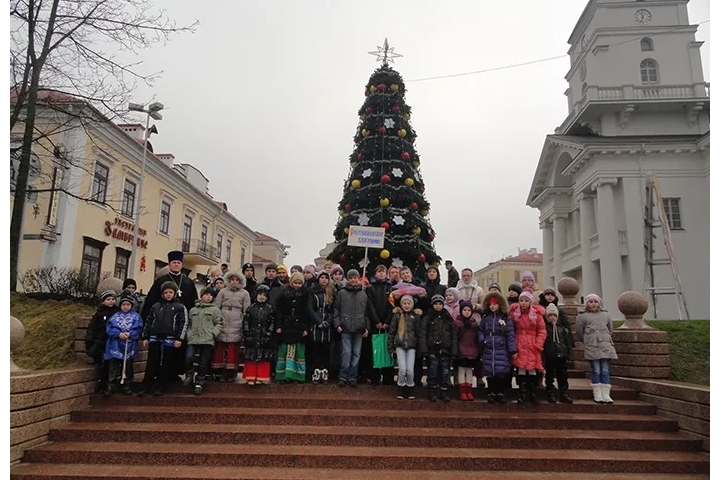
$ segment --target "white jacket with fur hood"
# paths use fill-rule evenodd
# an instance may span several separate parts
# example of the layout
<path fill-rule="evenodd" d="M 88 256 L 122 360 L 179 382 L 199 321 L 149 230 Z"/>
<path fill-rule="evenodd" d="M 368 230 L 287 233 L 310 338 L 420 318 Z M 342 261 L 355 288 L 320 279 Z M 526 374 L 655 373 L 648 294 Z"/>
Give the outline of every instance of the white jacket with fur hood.
<path fill-rule="evenodd" d="M 229 271 L 224 275 L 225 287 L 218 292 L 214 302 L 221 310 L 224 322 L 222 331 L 215 341 L 226 343 L 234 343 L 242 341 L 243 321 L 244 316 L 251 303 L 250 295 L 245 289 L 245 276 L 236 272 Z M 240 284 L 236 288 L 230 284 L 230 279 L 235 276 L 240 280 Z"/>

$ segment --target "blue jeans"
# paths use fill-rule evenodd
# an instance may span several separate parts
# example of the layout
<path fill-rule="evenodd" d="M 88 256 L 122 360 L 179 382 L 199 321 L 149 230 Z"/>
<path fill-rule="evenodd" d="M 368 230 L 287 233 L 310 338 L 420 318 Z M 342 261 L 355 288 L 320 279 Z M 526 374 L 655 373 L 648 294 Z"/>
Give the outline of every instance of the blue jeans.
<path fill-rule="evenodd" d="M 441 390 L 447 390 L 448 386 L 449 378 L 450 358 L 449 355 L 443 354 L 430 354 L 428 357 L 428 371 L 427 382 L 429 387 L 440 387 Z"/>
<path fill-rule="evenodd" d="M 211 360 L 213 349 L 213 345 L 187 345 L 185 359 L 185 370 L 187 375 L 192 375 L 194 363 L 195 354 L 199 352 L 199 357 L 197 373 L 195 379 L 195 383 L 200 385 L 204 384 L 206 378 L 209 373 L 211 364 Z"/>
<path fill-rule="evenodd" d="M 610 359 L 601 359 L 599 360 L 590 360 L 591 370 L 591 384 L 610 384 Z"/>
<path fill-rule="evenodd" d="M 342 348 L 341 365 L 339 379 L 346 382 L 357 381 L 359 360 L 360 358 L 362 343 L 362 333 L 358 332 L 349 332 L 351 333 L 341 332 Z"/>
<path fill-rule="evenodd" d="M 416 351 L 415 349 L 404 349 L 400 347 L 396 347 L 396 355 L 398 366 L 398 378 L 397 382 L 398 386 L 402 387 L 406 386 L 411 387 L 415 387 L 414 374 L 415 357 Z"/>

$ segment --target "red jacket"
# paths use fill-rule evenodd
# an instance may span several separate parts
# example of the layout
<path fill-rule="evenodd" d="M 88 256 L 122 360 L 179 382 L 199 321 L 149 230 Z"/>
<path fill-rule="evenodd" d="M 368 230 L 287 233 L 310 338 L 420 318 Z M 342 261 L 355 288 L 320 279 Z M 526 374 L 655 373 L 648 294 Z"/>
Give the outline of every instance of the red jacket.
<path fill-rule="evenodd" d="M 518 356 L 513 362 L 518 368 L 543 370 L 541 355 L 547 335 L 544 319 L 545 308 L 536 304 L 532 304 L 528 312 L 521 313 L 519 304 L 513 304 L 510 308 L 510 313 L 509 318 L 513 320 L 515 331 L 515 338 Z"/>

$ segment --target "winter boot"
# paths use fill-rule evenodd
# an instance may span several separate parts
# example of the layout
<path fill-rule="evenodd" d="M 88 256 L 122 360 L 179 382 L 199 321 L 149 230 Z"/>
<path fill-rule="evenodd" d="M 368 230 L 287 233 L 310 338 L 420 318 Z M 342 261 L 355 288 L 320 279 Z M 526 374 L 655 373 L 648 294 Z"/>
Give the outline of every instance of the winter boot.
<path fill-rule="evenodd" d="M 225 372 L 225 376 L 226 380 L 224 380 L 228 383 L 235 383 L 235 382 L 237 378 L 237 370 L 233 369 L 227 369 Z"/>
<path fill-rule="evenodd" d="M 412 400 L 416 398 L 414 395 L 414 387 L 412 387 L 408 386 L 407 388 L 406 386 L 406 399 Z"/>
<path fill-rule="evenodd" d="M 473 401 L 475 399 L 473 394 L 472 392 L 473 388 L 472 383 L 466 383 L 466 390 L 467 398 L 469 401 Z"/>
<path fill-rule="evenodd" d="M 203 386 L 199 384 L 196 384 L 194 387 L 194 394 L 197 395 L 201 395 L 203 391 Z"/>
<path fill-rule="evenodd" d="M 612 398 L 610 397 L 610 393 L 611 385 L 607 384 L 601 384 L 601 393 L 602 401 L 607 404 L 612 404 L 613 402 Z"/>
<path fill-rule="evenodd" d="M 501 404 L 501 405 L 506 403 L 506 400 L 503 393 L 501 392 L 495 394 L 494 399 L 497 404 Z"/>
<path fill-rule="evenodd" d="M 448 393 L 448 389 L 446 388 L 441 388 L 440 391 L 440 397 L 442 401 L 446 403 L 450 402 L 450 398 Z"/>
<path fill-rule="evenodd" d="M 528 398 L 530 402 L 536 405 L 540 404 L 537 396 L 538 378 L 535 376 L 530 376 L 530 380 L 528 383 Z"/>
<path fill-rule="evenodd" d="M 103 396 L 108 397 L 112 395 L 115 391 L 114 384 L 112 383 L 107 383 L 102 391 Z"/>
<path fill-rule="evenodd" d="M 185 374 L 185 378 L 183 381 L 183 386 L 188 386 L 192 384 L 193 382 L 194 372 L 191 370 L 190 370 Z"/>
<path fill-rule="evenodd" d="M 545 389 L 546 390 L 547 400 L 548 403 L 557 403 L 556 393 L 554 388 L 552 385 L 548 385 Z"/>
<path fill-rule="evenodd" d="M 594 402 L 597 403 L 604 403 L 603 396 L 602 398 L 601 385 L 599 384 L 592 384 L 593 398 Z"/>
<path fill-rule="evenodd" d="M 429 400 L 432 402 L 436 402 L 438 399 L 438 395 L 437 388 L 435 387 L 430 386 L 428 387 L 429 393 Z"/>
<path fill-rule="evenodd" d="M 133 393 L 130 385 L 128 384 L 124 384 L 121 386 L 121 390 L 124 395 L 132 395 L 132 393 Z"/>
<path fill-rule="evenodd" d="M 398 386 L 398 391 L 396 397 L 398 399 L 404 399 L 405 397 L 405 386 Z"/>
<path fill-rule="evenodd" d="M 466 383 L 460 383 L 459 386 L 460 395 L 460 399 L 461 401 L 465 401 L 469 400 L 468 395 L 468 387 L 467 389 L 468 384 Z"/>
<path fill-rule="evenodd" d="M 526 379 L 527 376 L 518 374 L 516 377 L 516 381 L 519 387 L 519 393 L 517 401 L 518 404 L 522 404 L 528 402 L 529 399 L 528 396 L 529 383 Z"/>
<path fill-rule="evenodd" d="M 158 384 L 155 389 L 154 392 L 154 396 L 163 396 L 166 390 L 166 385 L 164 384 Z"/>
<path fill-rule="evenodd" d="M 561 403 L 572 404 L 573 400 L 569 397 L 569 394 L 568 389 L 561 389 L 560 392 L 560 401 Z"/>
<path fill-rule="evenodd" d="M 329 379 L 329 374 L 327 369 L 322 369 L 321 372 L 321 380 L 323 384 L 327 384 Z"/>
<path fill-rule="evenodd" d="M 313 372 L 312 378 L 312 382 L 315 386 L 316 385 L 320 382 L 321 378 L 321 374 L 319 369 L 315 369 Z"/>

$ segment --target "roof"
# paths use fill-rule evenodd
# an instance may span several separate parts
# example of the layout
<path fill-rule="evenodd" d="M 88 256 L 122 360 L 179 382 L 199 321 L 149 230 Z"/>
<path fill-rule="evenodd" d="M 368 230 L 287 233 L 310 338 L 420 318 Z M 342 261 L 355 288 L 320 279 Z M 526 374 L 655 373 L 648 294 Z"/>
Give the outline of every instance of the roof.
<path fill-rule="evenodd" d="M 543 253 L 538 253 L 536 254 L 523 254 L 502 259 L 501 262 L 510 263 L 524 263 L 543 264 Z"/>
<path fill-rule="evenodd" d="M 259 241 L 274 242 L 279 242 L 279 240 L 275 238 L 265 234 L 258 231 L 254 231 L 258 236 L 257 240 Z"/>
<path fill-rule="evenodd" d="M 38 101 L 41 102 L 65 103 L 82 102 L 85 100 L 57 90 L 49 89 L 40 89 L 38 92 Z M 10 90 L 10 103 L 12 104 L 17 97 L 17 88 L 13 86 Z"/>
<path fill-rule="evenodd" d="M 252 263 L 274 263 L 273 261 L 260 256 L 255 254 L 253 254 L 252 257 Z"/>

